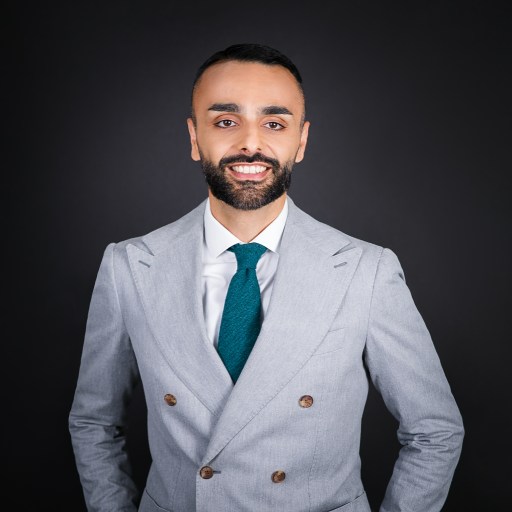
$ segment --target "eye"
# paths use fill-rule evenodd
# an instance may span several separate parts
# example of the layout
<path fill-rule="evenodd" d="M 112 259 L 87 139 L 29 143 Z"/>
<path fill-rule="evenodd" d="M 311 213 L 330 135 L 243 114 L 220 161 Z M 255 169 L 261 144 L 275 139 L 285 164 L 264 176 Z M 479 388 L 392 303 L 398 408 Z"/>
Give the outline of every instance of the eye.
<path fill-rule="evenodd" d="M 272 130 L 277 131 L 281 130 L 285 128 L 282 124 L 279 123 L 274 121 L 269 121 L 271 122 L 267 122 L 264 126 L 265 126 Z"/>
<path fill-rule="evenodd" d="M 233 121 L 229 119 L 224 119 L 220 121 L 216 122 L 218 123 L 213 123 L 216 124 L 214 125 L 220 128 L 229 128 L 237 125 L 236 124 L 234 121 Z"/>

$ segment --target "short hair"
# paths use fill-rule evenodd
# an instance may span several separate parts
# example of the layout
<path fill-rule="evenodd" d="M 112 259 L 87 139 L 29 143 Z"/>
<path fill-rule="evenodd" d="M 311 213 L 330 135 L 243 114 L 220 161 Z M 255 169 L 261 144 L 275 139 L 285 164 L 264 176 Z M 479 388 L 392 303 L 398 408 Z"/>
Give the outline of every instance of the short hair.
<path fill-rule="evenodd" d="M 225 49 L 215 53 L 206 60 L 198 69 L 193 82 L 191 100 L 192 105 L 193 96 L 198 83 L 202 75 L 207 69 L 215 64 L 229 61 L 250 62 L 254 62 L 274 66 L 281 66 L 289 70 L 296 80 L 298 86 L 305 103 L 305 97 L 302 82 L 302 78 L 298 69 L 290 59 L 279 51 L 271 47 L 259 44 L 249 43 L 231 45 Z M 195 117 L 192 107 L 192 118 L 195 124 Z"/>

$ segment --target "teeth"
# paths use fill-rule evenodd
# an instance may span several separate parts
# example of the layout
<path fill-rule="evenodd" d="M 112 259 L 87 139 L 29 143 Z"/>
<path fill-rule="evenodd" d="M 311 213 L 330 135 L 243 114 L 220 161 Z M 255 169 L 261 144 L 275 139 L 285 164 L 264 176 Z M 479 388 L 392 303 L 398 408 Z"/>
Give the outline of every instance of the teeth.
<path fill-rule="evenodd" d="M 249 174 L 254 174 L 259 173 L 264 171 L 268 168 L 267 167 L 258 165 L 253 165 L 249 166 L 245 165 L 239 165 L 235 166 L 230 167 L 235 171 L 240 173 Z"/>

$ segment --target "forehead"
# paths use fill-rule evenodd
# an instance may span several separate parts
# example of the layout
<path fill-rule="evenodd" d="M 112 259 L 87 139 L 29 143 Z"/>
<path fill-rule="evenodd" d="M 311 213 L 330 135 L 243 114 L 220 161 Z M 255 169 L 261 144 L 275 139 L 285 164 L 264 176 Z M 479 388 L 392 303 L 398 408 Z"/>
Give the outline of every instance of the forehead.
<path fill-rule="evenodd" d="M 267 65 L 259 63 L 249 62 L 229 61 L 216 64 L 206 69 L 196 86 L 193 97 L 193 106 L 200 109 L 207 108 L 213 103 L 233 103 L 250 106 L 281 105 L 286 106 L 293 111 L 301 110 L 303 106 L 303 97 L 296 79 L 288 69 L 278 65 Z"/>

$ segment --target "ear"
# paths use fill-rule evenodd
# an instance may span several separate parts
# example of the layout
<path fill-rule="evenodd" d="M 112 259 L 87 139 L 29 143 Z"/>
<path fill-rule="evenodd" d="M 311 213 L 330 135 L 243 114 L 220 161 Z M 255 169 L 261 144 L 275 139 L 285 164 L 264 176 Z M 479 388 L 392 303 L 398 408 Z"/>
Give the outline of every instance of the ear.
<path fill-rule="evenodd" d="M 306 145 L 307 144 L 310 122 L 306 121 L 303 126 L 300 141 L 299 148 L 295 158 L 295 162 L 297 163 L 302 161 L 304 157 Z"/>
<path fill-rule="evenodd" d="M 187 124 L 190 137 L 191 147 L 191 158 L 195 161 L 199 161 L 200 159 L 199 149 L 197 143 L 197 139 L 195 126 L 193 120 L 190 118 L 187 119 Z"/>

